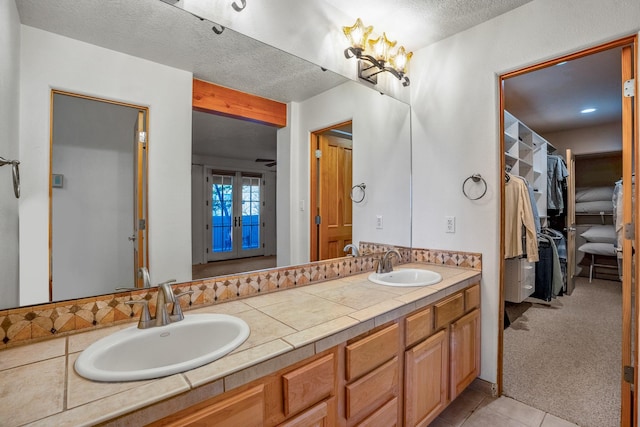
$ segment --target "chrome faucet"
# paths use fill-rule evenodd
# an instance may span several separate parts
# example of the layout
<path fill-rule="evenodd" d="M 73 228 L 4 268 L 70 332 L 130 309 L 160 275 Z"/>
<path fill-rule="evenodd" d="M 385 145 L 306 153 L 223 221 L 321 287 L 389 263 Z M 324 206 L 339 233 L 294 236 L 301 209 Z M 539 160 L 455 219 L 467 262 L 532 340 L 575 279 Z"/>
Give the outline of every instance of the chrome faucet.
<path fill-rule="evenodd" d="M 145 288 L 149 288 L 150 286 L 150 277 L 149 272 L 147 268 L 143 266 L 138 269 L 138 277 L 142 277 L 143 281 L 143 287 Z"/>
<path fill-rule="evenodd" d="M 138 278 L 143 278 L 143 288 L 150 288 L 150 277 L 148 269 L 145 267 L 140 267 L 137 272 Z M 136 287 L 137 283 L 135 282 L 134 287 L 116 287 L 115 290 L 118 291 L 133 291 L 141 289 L 141 288 Z"/>
<path fill-rule="evenodd" d="M 356 245 L 352 244 L 347 244 L 343 249 L 344 252 L 347 253 L 348 256 L 352 256 L 356 257 L 360 255 L 359 252 L 358 248 Z M 349 250 L 351 250 L 351 253 L 349 253 Z"/>
<path fill-rule="evenodd" d="M 193 293 L 192 290 L 175 295 L 171 286 L 176 280 L 173 279 L 157 285 L 157 295 L 155 316 L 151 316 L 149 310 L 147 300 L 127 301 L 126 304 L 134 304 L 138 303 L 143 304 L 141 315 L 138 324 L 138 329 L 146 329 L 151 327 L 162 326 L 185 319 L 178 298 L 182 296 Z M 172 304 L 171 314 L 167 308 L 168 304 Z"/>
<path fill-rule="evenodd" d="M 392 249 L 385 252 L 381 260 L 379 260 L 376 270 L 376 273 L 380 274 L 383 273 L 387 273 L 393 271 L 393 266 L 391 262 L 391 255 L 395 254 L 399 260 L 403 259 L 400 253 L 397 249 Z"/>

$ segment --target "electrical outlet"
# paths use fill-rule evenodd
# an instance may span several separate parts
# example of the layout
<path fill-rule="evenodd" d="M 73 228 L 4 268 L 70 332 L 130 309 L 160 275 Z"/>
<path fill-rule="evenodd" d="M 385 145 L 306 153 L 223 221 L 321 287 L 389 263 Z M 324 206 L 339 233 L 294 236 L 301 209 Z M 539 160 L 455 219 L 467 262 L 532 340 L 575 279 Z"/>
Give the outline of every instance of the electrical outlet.
<path fill-rule="evenodd" d="M 377 215 L 376 218 L 376 228 L 379 229 L 383 229 L 383 216 L 381 215 Z"/>
<path fill-rule="evenodd" d="M 445 217 L 446 221 L 446 232 L 449 233 L 455 233 L 455 216 L 447 216 Z"/>

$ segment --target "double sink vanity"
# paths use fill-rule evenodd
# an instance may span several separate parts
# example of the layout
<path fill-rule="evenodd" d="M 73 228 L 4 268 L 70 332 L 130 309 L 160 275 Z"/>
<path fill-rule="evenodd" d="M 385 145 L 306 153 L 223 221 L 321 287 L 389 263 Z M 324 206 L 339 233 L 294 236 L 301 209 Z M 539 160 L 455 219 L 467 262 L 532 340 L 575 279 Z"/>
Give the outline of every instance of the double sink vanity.
<path fill-rule="evenodd" d="M 6 425 L 185 425 L 250 426 L 357 425 L 361 426 L 428 425 L 479 373 L 480 335 L 480 270 L 426 263 L 410 263 L 384 273 L 363 273 L 217 304 L 185 312 L 184 319 L 159 326 L 144 327 L 142 318 L 137 326 L 129 323 L 4 350 L 0 376 L 16 396 L 1 396 L 0 417 Z M 19 410 L 19 402 L 30 402 L 31 410 Z"/>

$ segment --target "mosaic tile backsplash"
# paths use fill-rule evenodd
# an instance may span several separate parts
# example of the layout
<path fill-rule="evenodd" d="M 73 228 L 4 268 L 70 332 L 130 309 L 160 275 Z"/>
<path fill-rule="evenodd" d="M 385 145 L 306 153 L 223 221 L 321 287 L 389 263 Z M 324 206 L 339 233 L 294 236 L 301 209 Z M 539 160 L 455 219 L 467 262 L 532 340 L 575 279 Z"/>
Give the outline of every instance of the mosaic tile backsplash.
<path fill-rule="evenodd" d="M 409 248 L 365 242 L 360 242 L 360 257 L 346 257 L 300 265 L 211 278 L 176 284 L 173 288 L 176 294 L 188 291 L 194 292 L 178 298 L 184 311 L 231 300 L 266 293 L 372 271 L 376 262 L 385 251 L 392 248 L 398 249 L 402 255 L 401 263 L 422 262 L 482 270 L 481 254 L 464 252 Z M 156 288 L 151 288 L 87 298 L 0 311 L 0 350 L 14 346 L 69 334 L 131 321 L 139 317 L 140 305 L 127 305 L 126 301 L 145 299 L 149 301 L 149 310 L 155 312 Z"/>

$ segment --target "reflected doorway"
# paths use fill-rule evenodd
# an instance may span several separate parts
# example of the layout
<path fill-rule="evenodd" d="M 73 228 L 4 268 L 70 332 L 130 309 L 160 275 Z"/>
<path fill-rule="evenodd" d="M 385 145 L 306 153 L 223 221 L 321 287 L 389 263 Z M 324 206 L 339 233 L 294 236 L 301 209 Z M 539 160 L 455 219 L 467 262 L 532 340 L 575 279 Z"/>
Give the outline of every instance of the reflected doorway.
<path fill-rule="evenodd" d="M 310 211 L 312 216 L 310 225 L 311 235 L 310 261 L 317 261 L 345 256 L 344 247 L 352 242 L 352 202 L 351 198 L 353 161 L 352 122 L 350 121 L 329 128 L 316 131 L 311 134 L 311 165 L 310 169 L 311 193 Z"/>
<path fill-rule="evenodd" d="M 276 188 L 277 166 L 277 128 L 258 123 L 197 111 L 193 111 L 192 174 L 192 273 L 194 279 L 274 267 L 276 266 Z"/>
<path fill-rule="evenodd" d="M 63 300 L 110 293 L 117 287 L 142 286 L 142 280 L 136 273 L 140 267 L 147 267 L 147 226 L 146 222 L 147 204 L 147 135 L 148 109 L 143 107 L 53 90 L 52 95 L 50 206 L 50 299 Z"/>

